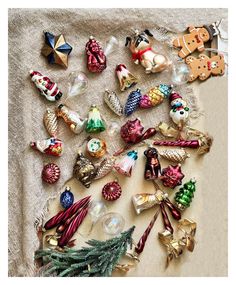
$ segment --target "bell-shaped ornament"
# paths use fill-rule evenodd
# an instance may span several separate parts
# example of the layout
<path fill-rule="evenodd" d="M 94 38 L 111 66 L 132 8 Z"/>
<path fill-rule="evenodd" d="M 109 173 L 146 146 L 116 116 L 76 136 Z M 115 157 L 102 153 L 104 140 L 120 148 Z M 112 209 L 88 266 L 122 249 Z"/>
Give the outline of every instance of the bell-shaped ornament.
<path fill-rule="evenodd" d="M 116 72 L 120 85 L 120 90 L 123 91 L 133 86 L 138 83 L 138 79 L 128 70 L 124 64 L 118 64 L 116 68 Z"/>
<path fill-rule="evenodd" d="M 97 105 L 92 105 L 89 111 L 88 119 L 86 127 L 86 132 L 91 133 L 98 133 L 103 131 L 107 128 L 105 128 L 105 124 L 101 117 L 99 109 L 95 106 Z"/>
<path fill-rule="evenodd" d="M 131 176 L 133 168 L 135 165 L 136 161 L 138 157 L 138 152 L 135 150 L 131 150 L 133 151 L 129 151 L 126 155 L 121 161 L 114 165 L 114 167 L 117 171 L 119 173 L 129 177 Z"/>

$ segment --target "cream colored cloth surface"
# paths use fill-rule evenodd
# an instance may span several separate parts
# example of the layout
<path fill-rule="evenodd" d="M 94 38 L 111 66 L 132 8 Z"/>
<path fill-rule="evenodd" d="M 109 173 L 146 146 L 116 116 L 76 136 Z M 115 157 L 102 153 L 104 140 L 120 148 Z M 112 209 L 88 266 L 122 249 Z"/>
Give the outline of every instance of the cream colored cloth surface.
<path fill-rule="evenodd" d="M 49 204 L 51 198 L 56 197 L 64 183 L 71 176 L 77 150 L 86 135 L 76 136 L 60 121 L 60 137 L 65 143 L 65 152 L 61 158 L 50 158 L 29 149 L 30 140 L 44 139 L 48 136 L 41 120 L 47 106 L 53 107 L 57 104 L 50 103 L 40 96 L 30 80 L 29 69 L 38 70 L 58 83 L 59 87 L 66 94 L 69 73 L 74 70 L 85 71 L 89 78 L 89 88 L 86 93 L 67 104 L 80 112 L 82 116 L 86 116 L 91 103 L 96 103 L 100 108 L 106 122 L 117 121 L 120 126 L 125 122 L 125 118 L 118 119 L 103 105 L 102 96 L 105 88 L 117 91 L 122 102 L 125 102 L 129 91 L 120 94 L 118 83 L 114 73 L 115 64 L 125 63 L 130 71 L 140 77 L 140 82 L 137 86 L 146 91 L 151 87 L 161 82 L 170 82 L 169 73 L 146 75 L 142 66 L 137 67 L 131 62 L 130 53 L 124 46 L 124 41 L 132 28 L 144 29 L 149 28 L 156 36 L 160 35 L 157 26 L 162 26 L 168 29 L 171 38 L 174 32 L 183 32 L 188 24 L 202 25 L 227 17 L 227 11 L 223 9 L 163 9 L 106 9 L 87 10 L 79 9 L 22 9 L 9 10 L 9 276 L 28 276 L 34 274 L 34 252 L 39 246 L 35 227 L 57 211 L 58 198 Z M 192 254 L 187 253 L 164 272 L 165 252 L 157 240 L 157 232 L 163 230 L 160 216 L 149 238 L 139 264 L 126 275 L 129 276 L 225 276 L 227 272 L 227 155 L 226 147 L 227 123 L 227 83 L 225 78 L 215 78 L 200 84 L 200 91 L 197 84 L 180 88 L 180 93 L 186 98 L 198 118 L 202 109 L 206 112 L 197 120 L 191 119 L 192 126 L 209 131 L 214 137 L 214 143 L 210 153 L 200 159 L 193 154 L 183 167 L 186 180 L 194 176 L 197 180 L 197 191 L 191 207 L 183 216 L 196 220 L 198 224 L 196 249 Z M 155 191 L 150 183 L 143 180 L 144 158 L 143 149 L 139 148 L 139 160 L 131 178 L 120 177 L 123 193 L 121 198 L 114 203 L 106 203 L 110 212 L 114 211 L 122 213 L 126 221 L 125 228 L 135 224 L 134 239 L 138 240 L 156 210 L 154 208 L 136 216 L 131 201 L 131 196 L 136 193 Z M 120 48 L 108 58 L 108 67 L 101 75 L 87 74 L 85 61 L 84 47 L 91 33 L 104 45 L 110 35 L 116 36 L 120 42 Z M 49 65 L 46 60 L 40 53 L 44 41 L 43 34 L 44 29 L 55 34 L 63 33 L 68 41 L 74 48 L 69 59 L 69 68 L 65 70 L 59 66 Z M 131 118 L 140 117 L 145 127 L 155 126 L 161 120 L 168 121 L 169 104 L 166 102 L 159 107 L 148 111 L 138 111 Z M 47 186 L 41 182 L 41 172 L 44 162 L 57 162 L 62 171 L 61 179 L 55 186 Z M 103 185 L 113 177 L 109 176 L 92 185 L 88 191 L 77 182 L 73 182 L 73 191 L 77 199 L 90 193 L 97 199 L 101 198 L 101 190 Z M 122 143 L 111 138 L 105 133 L 101 137 L 106 136 L 110 153 Z M 90 236 L 98 239 L 108 238 L 101 233 L 101 228 L 98 223 Z M 78 236 L 78 246 L 83 245 L 83 239 Z M 45 212 L 49 205 L 49 213 Z M 114 277 L 121 273 L 115 272 Z M 198 104 L 198 96 L 201 100 Z"/>

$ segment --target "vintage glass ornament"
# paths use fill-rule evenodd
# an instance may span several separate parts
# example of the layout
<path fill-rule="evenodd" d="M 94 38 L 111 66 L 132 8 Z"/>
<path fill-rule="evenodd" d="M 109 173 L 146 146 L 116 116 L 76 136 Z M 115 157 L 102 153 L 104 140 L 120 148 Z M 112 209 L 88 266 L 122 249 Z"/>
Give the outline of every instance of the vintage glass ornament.
<path fill-rule="evenodd" d="M 104 101 L 107 105 L 116 115 L 121 116 L 122 116 L 123 112 L 123 108 L 119 99 L 114 91 L 110 91 L 107 89 L 106 89 L 103 97 Z"/>
<path fill-rule="evenodd" d="M 186 152 L 187 151 L 183 148 L 179 149 L 171 149 L 161 150 L 159 151 L 159 155 L 163 158 L 170 161 L 178 163 L 183 163 L 186 159 L 190 157 L 190 154 Z"/>
<path fill-rule="evenodd" d="M 85 157 L 81 151 L 78 151 L 76 162 L 73 168 L 73 174 L 75 178 L 79 181 L 87 188 L 89 188 L 92 182 L 96 175 L 96 168 L 92 162 L 87 158 Z"/>
<path fill-rule="evenodd" d="M 104 48 L 104 53 L 106 56 L 111 55 L 109 54 L 116 52 L 119 46 L 119 44 L 118 40 L 115 36 L 111 36 L 106 42 L 105 49 Z"/>
<path fill-rule="evenodd" d="M 41 152 L 48 155 L 59 156 L 61 156 L 63 153 L 63 147 L 64 149 L 63 143 L 60 139 L 52 137 L 47 139 L 35 141 L 36 142 L 31 142 L 30 145 L 32 148 Z"/>
<path fill-rule="evenodd" d="M 132 87 L 138 83 L 138 79 L 128 70 L 124 64 L 118 64 L 116 68 L 116 72 L 120 85 L 120 90 L 123 91 L 127 89 Z"/>
<path fill-rule="evenodd" d="M 190 70 L 187 64 L 183 62 L 178 62 L 174 64 L 172 68 L 172 73 L 171 80 L 174 84 L 179 85 L 186 84 L 189 78 Z"/>
<path fill-rule="evenodd" d="M 60 198 L 60 203 L 64 209 L 66 209 L 72 206 L 74 202 L 74 196 L 72 192 L 71 191 L 71 187 L 69 187 L 67 186 L 64 191 L 64 192 L 61 193 Z"/>
<path fill-rule="evenodd" d="M 193 177 L 192 179 L 183 185 L 184 186 L 180 188 L 178 192 L 176 192 L 175 197 L 176 207 L 177 205 L 178 209 L 183 210 L 190 206 L 190 202 L 191 203 L 194 196 L 194 192 L 196 191 L 196 185 L 195 187 L 196 181 Z"/>
<path fill-rule="evenodd" d="M 186 123 L 188 119 L 189 113 L 189 107 L 187 107 L 187 102 L 177 93 L 172 93 L 169 98 L 170 100 L 171 109 L 170 112 L 170 116 L 173 121 L 178 127 L 178 128 L 182 129 L 183 127 Z"/>
<path fill-rule="evenodd" d="M 145 31 L 140 32 L 137 30 L 135 30 L 134 34 L 131 36 L 126 37 L 126 46 L 129 46 L 129 48 L 132 54 L 132 58 L 135 64 L 141 64 L 145 69 L 146 74 L 150 73 L 155 73 L 160 72 L 168 68 L 170 64 L 170 63 L 167 57 L 159 53 L 153 49 L 153 34 L 147 29 L 143 30 Z"/>
<path fill-rule="evenodd" d="M 64 104 L 60 104 L 57 108 L 56 112 L 57 116 L 57 117 L 61 117 L 69 127 L 75 134 L 77 134 L 81 133 L 84 128 L 87 121 L 87 119 L 83 119 L 79 114 L 79 113 L 74 111 L 65 105 Z"/>
<path fill-rule="evenodd" d="M 103 131 L 106 129 L 105 124 L 101 117 L 100 112 L 96 105 L 92 105 L 89 111 L 88 119 L 86 127 L 86 132 L 91 133 L 98 133 Z"/>
<path fill-rule="evenodd" d="M 81 94 L 84 94 L 88 87 L 88 79 L 85 73 L 84 73 L 80 71 L 74 71 L 70 73 L 68 80 L 68 97 L 66 98 L 71 98 Z"/>
<path fill-rule="evenodd" d="M 97 167 L 97 171 L 96 175 L 94 179 L 96 180 L 102 178 L 111 172 L 115 163 L 116 159 L 113 157 L 108 157 L 104 159 L 99 163 L 99 165 Z"/>
<path fill-rule="evenodd" d="M 44 166 L 41 174 L 42 180 L 50 184 L 55 184 L 53 183 L 57 182 L 60 177 L 60 169 L 56 164 L 52 163 L 49 163 Z"/>
<path fill-rule="evenodd" d="M 117 171 L 119 173 L 129 177 L 131 176 L 133 168 L 135 165 L 135 163 L 138 158 L 138 152 L 135 150 L 131 150 L 133 151 L 129 151 L 126 155 L 120 162 L 115 164 L 114 167 Z"/>
<path fill-rule="evenodd" d="M 85 48 L 87 56 L 87 67 L 90 72 L 97 73 L 102 72 L 106 67 L 106 57 L 101 46 L 100 46 L 99 42 L 94 39 L 94 37 L 90 36 L 89 40 L 87 43 Z"/>
<path fill-rule="evenodd" d="M 51 137 L 56 137 L 58 133 L 58 126 L 57 117 L 55 111 L 48 108 L 47 109 L 44 115 L 43 119 L 44 125 L 47 131 Z"/>
<path fill-rule="evenodd" d="M 125 105 L 124 108 L 124 114 L 127 116 L 131 115 L 139 106 L 139 103 L 142 96 L 141 91 L 140 89 L 135 90 L 137 91 L 132 91 L 129 95 Z"/>
<path fill-rule="evenodd" d="M 87 151 L 91 157 L 99 158 L 103 156 L 106 152 L 107 149 L 105 141 L 97 138 L 93 138 L 89 140 L 86 147 Z"/>
<path fill-rule="evenodd" d="M 106 234 L 113 236 L 120 234 L 124 228 L 125 222 L 124 218 L 118 213 L 110 212 L 112 213 L 107 213 L 107 214 L 103 216 L 102 221 L 103 229 Z"/>
<path fill-rule="evenodd" d="M 150 147 L 148 149 L 144 151 L 144 155 L 146 156 L 146 162 L 145 167 L 144 178 L 147 180 L 154 180 L 158 178 L 158 177 L 161 173 L 161 167 L 160 162 L 158 156 L 158 152 L 156 148 Z"/>
<path fill-rule="evenodd" d="M 172 91 L 173 85 L 161 84 L 159 85 L 154 87 L 149 90 L 146 94 L 142 95 L 139 103 L 139 107 L 142 108 L 149 108 L 157 106 L 162 103 L 165 98 L 168 98 Z"/>
<path fill-rule="evenodd" d="M 59 100 L 62 96 L 63 95 L 61 91 L 58 89 L 57 84 L 52 81 L 46 76 L 42 75 L 40 72 L 31 70 L 30 73 L 31 79 L 34 83 L 36 87 L 42 96 L 43 96 L 49 101 L 53 102 Z"/>
<path fill-rule="evenodd" d="M 177 164 L 179 165 L 170 165 L 162 170 L 160 178 L 164 186 L 167 187 L 174 189 L 177 186 L 182 184 L 182 179 L 183 179 L 185 175 L 182 173 L 181 168 L 181 164 Z"/>
<path fill-rule="evenodd" d="M 144 127 L 142 125 L 140 119 L 136 118 L 135 120 L 129 120 L 122 126 L 120 130 L 121 138 L 127 143 L 134 143 L 141 138 Z"/>
<path fill-rule="evenodd" d="M 56 36 L 51 33 L 47 32 L 44 33 L 45 37 L 45 43 L 42 49 L 42 54 L 47 57 L 49 63 L 51 64 L 55 64 L 55 63 L 67 68 L 68 64 L 68 57 L 72 50 L 72 47 L 66 41 L 64 35 L 60 34 L 61 35 Z"/>
<path fill-rule="evenodd" d="M 103 189 L 102 190 L 102 195 L 104 199 L 108 201 L 112 201 L 116 200 L 121 196 L 122 192 L 121 186 L 119 184 L 117 180 L 110 182 L 104 185 Z"/>
<path fill-rule="evenodd" d="M 119 132 L 120 131 L 120 127 L 118 123 L 115 121 L 109 121 L 107 131 L 108 136 L 112 138 L 116 136 Z"/>

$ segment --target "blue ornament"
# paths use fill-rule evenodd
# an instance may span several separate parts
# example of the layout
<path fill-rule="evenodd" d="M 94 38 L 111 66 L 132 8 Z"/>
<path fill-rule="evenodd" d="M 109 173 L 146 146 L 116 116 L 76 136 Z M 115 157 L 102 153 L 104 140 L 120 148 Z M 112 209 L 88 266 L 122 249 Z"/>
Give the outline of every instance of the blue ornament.
<path fill-rule="evenodd" d="M 140 101 L 142 96 L 141 94 L 141 90 L 139 89 L 135 90 L 137 91 L 132 91 L 129 95 L 126 103 L 124 107 L 124 114 L 127 116 L 131 115 L 139 106 Z"/>
<path fill-rule="evenodd" d="M 67 209 L 68 208 L 73 205 L 74 200 L 74 196 L 72 192 L 70 191 L 71 189 L 70 187 L 66 187 L 64 192 L 61 194 L 60 198 L 60 202 L 63 208 Z"/>
<path fill-rule="evenodd" d="M 164 94 L 165 98 L 169 98 L 167 97 L 171 94 L 173 87 L 173 85 L 161 84 L 159 86 L 159 90 Z"/>
<path fill-rule="evenodd" d="M 61 34 L 57 36 L 55 36 L 49 32 L 45 32 L 45 43 L 42 50 L 42 54 L 47 57 L 48 61 L 51 65 L 55 63 L 64 66 L 62 67 L 67 67 L 68 65 L 68 57 L 72 50 L 72 48 L 66 41 L 63 35 Z"/>

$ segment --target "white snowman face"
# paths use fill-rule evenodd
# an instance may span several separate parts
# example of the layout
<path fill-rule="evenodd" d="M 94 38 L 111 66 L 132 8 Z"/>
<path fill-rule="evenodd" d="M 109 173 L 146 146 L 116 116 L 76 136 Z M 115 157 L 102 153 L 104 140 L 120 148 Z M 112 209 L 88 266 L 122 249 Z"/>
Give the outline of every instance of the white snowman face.
<path fill-rule="evenodd" d="M 186 106 L 185 108 L 181 108 L 174 110 L 173 108 L 170 112 L 170 116 L 174 123 L 178 125 L 182 123 L 183 122 L 184 124 L 187 120 L 189 115 L 189 110 Z"/>

